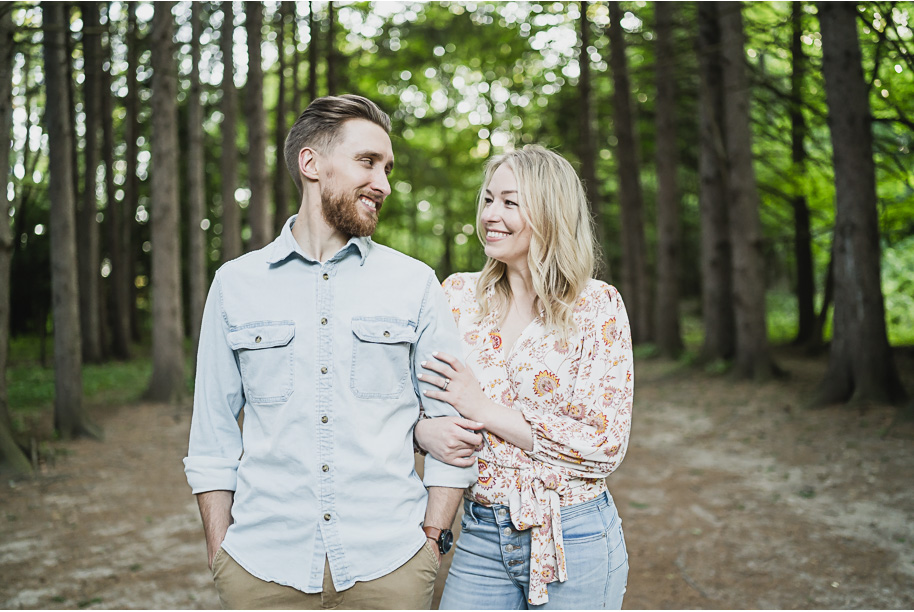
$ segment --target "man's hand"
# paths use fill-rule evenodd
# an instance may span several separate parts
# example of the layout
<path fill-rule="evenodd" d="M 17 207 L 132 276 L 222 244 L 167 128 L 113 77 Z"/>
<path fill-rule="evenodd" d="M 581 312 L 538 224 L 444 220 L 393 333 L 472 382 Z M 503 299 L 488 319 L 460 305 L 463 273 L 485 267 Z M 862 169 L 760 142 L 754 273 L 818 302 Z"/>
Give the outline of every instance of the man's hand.
<path fill-rule="evenodd" d="M 232 523 L 231 511 L 234 495 L 233 491 L 217 490 L 197 494 L 197 501 L 203 522 L 208 554 L 208 565 L 211 570 L 215 554 L 221 546 L 229 527 Z"/>
<path fill-rule="evenodd" d="M 459 417 L 435 417 L 437 418 L 422 419 L 416 424 L 415 435 L 418 445 L 432 455 L 435 459 L 457 467 L 470 467 L 475 463 L 473 452 L 479 448 L 483 441 L 482 435 L 475 432 L 483 428 L 485 424 Z"/>

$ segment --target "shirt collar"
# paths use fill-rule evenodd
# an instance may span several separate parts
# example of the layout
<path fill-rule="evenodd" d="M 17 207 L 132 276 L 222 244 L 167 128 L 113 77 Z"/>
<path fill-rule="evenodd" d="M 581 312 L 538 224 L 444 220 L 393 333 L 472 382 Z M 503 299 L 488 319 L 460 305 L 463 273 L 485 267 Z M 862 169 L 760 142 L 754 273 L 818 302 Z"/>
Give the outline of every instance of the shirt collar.
<path fill-rule="evenodd" d="M 273 242 L 271 246 L 271 251 L 266 261 L 270 265 L 282 263 L 294 253 L 309 261 L 315 261 L 312 257 L 304 253 L 291 232 L 298 215 L 293 215 L 285 223 L 280 234 Z M 353 236 L 339 252 L 330 259 L 341 259 L 348 252 L 354 248 L 358 251 L 360 258 L 360 265 L 364 265 L 371 248 L 372 241 L 370 237 L 359 237 Z"/>

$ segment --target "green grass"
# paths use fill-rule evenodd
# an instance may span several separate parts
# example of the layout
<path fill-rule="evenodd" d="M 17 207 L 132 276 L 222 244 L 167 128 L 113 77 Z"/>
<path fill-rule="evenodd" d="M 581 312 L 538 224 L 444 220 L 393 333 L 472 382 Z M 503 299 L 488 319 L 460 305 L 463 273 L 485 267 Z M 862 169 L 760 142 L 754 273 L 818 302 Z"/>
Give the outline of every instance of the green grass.
<path fill-rule="evenodd" d="M 17 337 L 10 342 L 10 364 L 7 374 L 9 393 L 9 404 L 14 421 L 21 421 L 22 417 L 53 410 L 55 387 L 51 338 L 46 342 L 48 367 L 42 367 L 40 361 L 40 343 L 37 337 Z M 148 347 L 137 345 L 132 347 L 134 358 L 127 362 L 113 361 L 101 364 L 85 364 L 82 370 L 83 392 L 84 401 L 93 404 L 113 405 L 137 402 L 147 388 L 152 371 L 152 362 Z M 193 391 L 193 361 L 188 357 L 185 369 L 188 393 Z M 191 355 L 189 344 L 185 348 L 185 355 Z"/>
<path fill-rule="evenodd" d="M 85 365 L 82 372 L 84 399 L 89 402 L 111 404 L 136 402 L 145 389 L 152 371 L 151 361 L 147 356 L 127 362 L 114 362 L 98 365 Z M 15 414 L 26 414 L 53 409 L 54 391 L 54 368 L 43 368 L 36 363 L 11 365 L 8 372 L 10 410 Z"/>

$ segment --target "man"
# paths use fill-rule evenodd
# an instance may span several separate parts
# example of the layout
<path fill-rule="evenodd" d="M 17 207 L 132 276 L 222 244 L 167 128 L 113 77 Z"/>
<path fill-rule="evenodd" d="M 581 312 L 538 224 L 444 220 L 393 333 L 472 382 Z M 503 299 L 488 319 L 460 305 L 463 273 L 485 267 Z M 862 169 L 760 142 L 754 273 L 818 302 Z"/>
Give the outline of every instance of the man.
<path fill-rule="evenodd" d="M 412 431 L 420 412 L 419 364 L 437 350 L 459 355 L 458 337 L 450 309 L 433 271 L 424 264 L 370 240 L 385 198 L 391 193 L 388 178 L 394 164 L 388 116 L 366 98 L 350 95 L 316 99 L 300 116 L 286 137 L 285 161 L 301 194 L 301 207 L 272 244 L 225 264 L 217 273 L 207 299 L 198 352 L 194 410 L 185 471 L 200 508 L 214 581 L 222 603 L 226 608 L 429 608 L 440 557 L 451 546 L 449 529 L 465 487 L 476 481 L 475 459 L 462 469 L 426 457 L 423 483 L 414 470 Z M 426 398 L 421 402 L 428 417 L 457 414 L 449 405 Z M 478 444 L 479 435 L 463 432 Z M 463 419 L 460 426 L 479 428 Z M 237 421 L 244 408 L 242 428 Z"/>

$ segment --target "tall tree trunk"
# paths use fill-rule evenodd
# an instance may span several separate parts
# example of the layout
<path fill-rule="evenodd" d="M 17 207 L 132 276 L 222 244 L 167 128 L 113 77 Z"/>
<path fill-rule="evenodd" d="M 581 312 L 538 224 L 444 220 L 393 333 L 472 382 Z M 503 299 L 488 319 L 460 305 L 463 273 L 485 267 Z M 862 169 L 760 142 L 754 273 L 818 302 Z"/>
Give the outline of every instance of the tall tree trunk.
<path fill-rule="evenodd" d="M 591 65 L 588 49 L 590 45 L 591 26 L 586 14 L 589 2 L 581 1 L 579 65 L 581 73 L 578 81 L 579 99 L 579 119 L 580 125 L 579 154 L 581 173 L 596 231 L 596 237 L 600 250 L 601 269 L 600 276 L 603 280 L 608 280 L 610 276 L 609 262 L 606 256 L 606 243 L 604 222 L 601 209 L 601 201 L 596 173 L 596 134 L 594 126 L 594 111 L 592 101 Z"/>
<path fill-rule="evenodd" d="M 868 88 L 863 74 L 857 30 L 857 10 L 855 4 L 820 2 L 818 8 L 823 46 L 823 69 L 833 151 L 836 198 L 836 214 L 834 239 L 835 285 L 834 328 L 827 371 L 813 403 L 822 404 L 850 401 L 855 403 L 872 401 L 902 404 L 906 400 L 887 338 L 880 270 L 880 255 L 876 188 Z"/>
<path fill-rule="evenodd" d="M 293 49 L 292 92 L 292 104 L 293 122 L 303 110 L 302 105 L 302 96 L 303 90 L 300 79 L 300 71 L 303 61 L 302 53 L 299 49 L 299 43 L 302 42 L 301 37 L 301 31 L 299 26 L 298 3 L 293 3 L 291 11 L 292 17 L 292 39 L 291 41 Z"/>
<path fill-rule="evenodd" d="M 223 70 L 221 111 L 223 115 L 222 128 L 222 141 L 220 167 L 221 174 L 222 216 L 222 263 L 226 262 L 240 256 L 243 252 L 241 234 L 241 210 L 236 199 L 235 193 L 237 186 L 237 93 L 234 81 L 233 41 L 234 25 L 233 3 L 229 1 L 221 3 L 224 17 L 220 42 L 223 61 Z"/>
<path fill-rule="evenodd" d="M 141 339 L 141 334 L 137 301 L 137 289 L 135 281 L 137 274 L 137 254 L 134 237 L 135 219 L 139 203 L 139 183 L 137 173 L 139 122 L 139 106 L 137 73 L 139 65 L 139 32 L 136 14 L 136 2 L 129 2 L 127 7 L 128 13 L 127 57 L 128 65 L 127 92 L 125 103 L 125 132 L 126 146 L 125 159 L 126 163 L 124 193 L 124 222 L 122 239 L 127 286 L 123 289 L 127 292 L 131 338 L 138 343 Z"/>
<path fill-rule="evenodd" d="M 83 26 L 85 127 L 86 126 L 84 155 L 85 169 L 82 203 L 77 216 L 78 226 L 77 236 L 80 312 L 80 325 L 83 361 L 89 363 L 99 363 L 102 359 L 102 352 L 100 324 L 100 235 L 97 219 L 98 210 L 97 183 L 97 171 L 99 163 L 99 145 L 98 134 L 101 116 L 100 66 L 101 50 L 100 39 L 99 4 L 94 2 L 80 2 Z"/>
<path fill-rule="evenodd" d="M 11 469 L 18 473 L 29 473 L 31 469 L 30 463 L 13 437 L 11 420 L 9 412 L 7 372 L 9 349 L 11 292 L 11 261 L 13 249 L 13 238 L 10 215 L 11 204 L 7 189 L 2 189 L 0 195 L 0 466 Z M 11 137 L 13 108 L 12 103 L 12 90 L 14 47 L 14 29 L 12 17 L 13 2 L 1 2 L 0 7 L 0 127 L 5 138 Z M 0 176 L 8 178 L 10 165 L 10 146 L 0 146 Z"/>
<path fill-rule="evenodd" d="M 699 200 L 701 223 L 702 316 L 704 335 L 700 358 L 705 363 L 731 359 L 735 353 L 735 318 L 732 299 L 732 271 L 726 179 L 728 162 L 724 135 L 722 72 L 718 2 L 698 2 L 698 43 L 700 82 L 699 89 Z"/>
<path fill-rule="evenodd" d="M 273 237 L 273 230 L 269 212 L 269 183 L 266 164 L 266 120 L 263 95 L 264 87 L 261 53 L 263 14 L 263 5 L 258 2 L 246 2 L 245 7 L 249 59 L 247 83 L 245 87 L 245 110 L 248 128 L 248 171 L 251 194 L 248 211 L 251 234 L 249 250 L 258 249 L 269 243 Z"/>
<path fill-rule="evenodd" d="M 200 38 L 202 31 L 200 14 L 202 5 L 198 3 L 191 3 L 191 23 L 192 27 L 190 89 L 187 103 L 188 135 L 187 183 L 188 197 L 188 239 L 189 256 L 187 265 L 189 281 L 188 285 L 190 314 L 189 321 L 193 352 L 196 355 L 204 304 L 207 290 L 207 273 L 205 248 L 206 238 L 205 231 L 201 225 L 206 215 L 205 194 L 205 155 L 203 126 L 202 89 L 200 78 Z"/>
<path fill-rule="evenodd" d="M 319 59 L 319 23 L 315 16 L 314 1 L 309 1 L 309 27 L 310 39 L 308 44 L 309 72 L 308 87 L 309 99 L 309 103 L 318 97 L 317 67 Z M 300 112 L 305 109 L 298 109 Z"/>
<path fill-rule="evenodd" d="M 336 95 L 338 90 L 337 61 L 337 53 L 335 41 L 335 13 L 334 2 L 330 0 L 327 5 L 328 15 L 327 46 L 326 54 L 327 70 L 327 85 L 328 95 Z"/>
<path fill-rule="evenodd" d="M 276 159 L 274 177 L 275 225 L 274 231 L 278 234 L 289 215 L 290 179 L 286 167 L 284 155 L 284 146 L 287 129 L 287 90 L 285 72 L 288 64 L 286 60 L 286 22 L 289 18 L 293 6 L 289 3 L 281 3 L 278 13 L 277 45 L 279 50 L 278 70 L 279 74 L 276 109 L 275 140 Z"/>
<path fill-rule="evenodd" d="M 796 264 L 796 288 L 799 324 L 795 344 L 817 343 L 814 337 L 815 327 L 815 283 L 812 258 L 810 214 L 804 192 L 806 155 L 804 144 L 806 131 L 802 110 L 802 88 L 806 67 L 802 38 L 803 31 L 802 24 L 803 2 L 793 2 L 792 7 L 792 46 L 791 104 L 790 109 L 793 174 L 798 182 L 792 200 L 795 224 L 794 249 Z"/>
<path fill-rule="evenodd" d="M 73 129 L 70 123 L 70 102 L 67 80 L 66 38 L 68 34 L 67 9 L 63 3 L 42 2 L 42 22 L 45 65 L 46 101 L 45 119 L 49 142 L 49 181 L 51 256 L 51 272 L 54 331 L 55 392 L 54 409 L 55 428 L 63 439 L 67 439 L 84 435 L 99 436 L 100 432 L 90 424 L 83 411 L 81 370 L 82 357 L 79 321 L 78 274 L 76 260 L 76 209 L 72 168 Z"/>
<path fill-rule="evenodd" d="M 152 257 L 152 280 L 153 373 L 146 397 L 154 401 L 171 402 L 180 401 L 184 394 L 184 363 L 180 266 L 179 198 L 178 185 L 178 155 L 177 70 L 174 49 L 172 8 L 175 2 L 156 2 L 154 11 L 151 47 L 151 55 L 154 74 L 151 100 L 152 114 L 152 168 L 151 219 Z"/>
<path fill-rule="evenodd" d="M 129 279 L 123 242 L 125 220 L 123 201 L 117 201 L 114 179 L 114 129 L 111 121 L 102 121 L 103 133 L 102 155 L 105 168 L 106 198 L 106 239 L 111 268 L 108 280 L 108 304 L 111 327 L 111 346 L 114 357 L 121 360 L 130 359 Z M 113 97 L 111 93 L 111 75 L 101 67 L 103 80 L 102 87 L 102 112 L 104 117 L 113 117 Z M 110 42 L 103 46 L 103 56 L 108 58 L 109 66 L 113 66 Z M 108 24 L 110 41 L 110 17 Z"/>
<path fill-rule="evenodd" d="M 763 259 L 763 241 L 759 211 L 760 203 L 753 164 L 748 85 L 746 74 L 741 4 L 737 2 L 721 2 L 719 6 L 725 99 L 724 110 L 727 152 L 729 159 L 728 195 L 730 203 L 730 230 L 733 264 L 733 296 L 736 326 L 736 352 L 733 371 L 737 376 L 765 379 L 775 374 L 777 370 L 771 357 L 767 337 Z"/>
<path fill-rule="evenodd" d="M 622 289 L 631 321 L 633 342 L 638 343 L 650 342 L 653 338 L 652 322 L 653 316 L 650 300 L 650 283 L 648 273 L 643 213 L 643 202 L 633 113 L 623 30 L 621 26 L 622 12 L 618 1 L 611 1 L 609 5 L 610 24 L 609 33 L 611 52 L 610 62 L 614 85 L 613 100 L 615 133 L 618 142 L 617 153 L 619 185 L 618 198 L 620 204 L 622 259 Z"/>
<path fill-rule="evenodd" d="M 676 96 L 674 62 L 673 19 L 674 3 L 655 3 L 656 33 L 656 157 L 658 188 L 657 197 L 657 220 L 658 242 L 657 269 L 657 297 L 655 309 L 656 343 L 661 355 L 670 358 L 676 358 L 683 348 L 679 322 L 680 208 L 677 178 L 678 162 L 676 130 Z"/>

